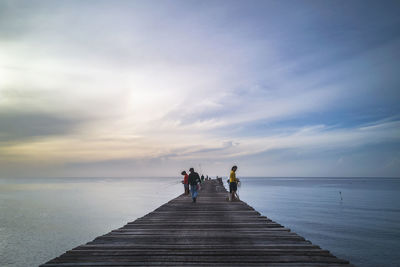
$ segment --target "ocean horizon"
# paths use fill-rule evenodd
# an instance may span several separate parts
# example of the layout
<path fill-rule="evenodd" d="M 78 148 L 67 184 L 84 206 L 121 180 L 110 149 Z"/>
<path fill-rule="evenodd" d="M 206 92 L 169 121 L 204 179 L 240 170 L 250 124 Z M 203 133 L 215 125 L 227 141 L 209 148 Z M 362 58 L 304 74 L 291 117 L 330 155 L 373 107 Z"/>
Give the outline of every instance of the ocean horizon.
<path fill-rule="evenodd" d="M 0 266 L 34 266 L 45 262 L 73 248 L 145 215 L 183 192 L 181 177 L 125 178 L 75 178 L 0 178 Z M 397 266 L 400 258 L 397 254 L 400 245 L 400 178 L 353 177 L 243 177 L 238 191 L 241 199 L 253 207 L 263 215 L 285 226 L 340 258 L 346 259 L 357 266 Z M 226 177 L 222 177 L 226 187 Z"/>

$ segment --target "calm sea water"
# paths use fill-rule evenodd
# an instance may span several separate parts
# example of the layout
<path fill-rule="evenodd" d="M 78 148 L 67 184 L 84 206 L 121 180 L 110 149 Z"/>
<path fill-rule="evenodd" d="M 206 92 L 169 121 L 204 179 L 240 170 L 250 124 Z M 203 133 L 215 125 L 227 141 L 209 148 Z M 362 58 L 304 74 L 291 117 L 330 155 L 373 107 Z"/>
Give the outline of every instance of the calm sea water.
<path fill-rule="evenodd" d="M 291 229 L 302 236 L 325 249 L 331 251 L 335 256 L 345 259 L 358 266 L 400 266 L 400 179 L 381 178 L 248 178 L 241 178 L 242 184 L 239 190 L 239 197 L 264 215 Z"/>
<path fill-rule="evenodd" d="M 92 240 L 96 237 L 106 233 L 148 213 L 181 193 L 182 186 L 177 178 L 141 178 L 129 179 L 72 178 L 68 179 L 0 179 L 0 267 L 17 266 L 36 266 L 64 253 L 65 251 Z"/>
<path fill-rule="evenodd" d="M 178 195 L 183 191 L 180 178 L 151 178 L 113 179 L 96 178 L 34 179 L 0 179 L 0 266 L 36 266 L 49 260 L 76 246 L 85 243 L 126 223 L 144 215 Z M 400 179 L 376 178 L 361 179 L 335 178 L 242 178 L 242 184 L 239 190 L 240 197 L 263 214 L 289 228 L 337 256 L 346 259 L 359 266 L 400 266 L 400 183 Z"/>

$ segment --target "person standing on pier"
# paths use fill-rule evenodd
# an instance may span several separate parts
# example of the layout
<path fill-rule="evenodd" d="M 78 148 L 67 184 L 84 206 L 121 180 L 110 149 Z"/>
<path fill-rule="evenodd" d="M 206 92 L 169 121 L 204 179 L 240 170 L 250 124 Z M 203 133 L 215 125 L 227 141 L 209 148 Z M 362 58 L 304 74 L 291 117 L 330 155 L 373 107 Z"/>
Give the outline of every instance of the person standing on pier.
<path fill-rule="evenodd" d="M 198 195 L 197 188 L 198 183 L 200 183 L 200 178 L 199 174 L 194 171 L 194 168 L 191 168 L 189 169 L 190 173 L 188 178 L 189 186 L 190 184 L 190 189 L 192 196 L 193 203 L 197 202 L 196 201 L 197 195 Z"/>
<path fill-rule="evenodd" d="M 229 181 L 230 197 L 230 201 L 232 201 L 238 199 L 239 199 L 236 192 L 237 190 L 237 184 L 239 181 L 240 180 L 236 178 L 236 174 L 237 166 L 233 166 L 231 169 Z"/>
<path fill-rule="evenodd" d="M 189 190 L 188 177 L 188 173 L 187 175 L 186 171 L 182 171 L 181 175 L 184 175 L 184 178 L 182 182 L 184 186 L 184 194 L 187 195 L 189 194 Z"/>

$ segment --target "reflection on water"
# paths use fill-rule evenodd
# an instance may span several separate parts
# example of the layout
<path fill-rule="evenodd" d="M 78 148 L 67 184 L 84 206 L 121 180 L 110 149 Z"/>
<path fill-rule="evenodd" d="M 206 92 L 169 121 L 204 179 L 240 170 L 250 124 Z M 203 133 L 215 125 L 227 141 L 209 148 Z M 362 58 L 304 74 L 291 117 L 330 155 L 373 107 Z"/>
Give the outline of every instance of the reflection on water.
<path fill-rule="evenodd" d="M 92 240 L 96 237 L 121 226 L 130 221 L 142 216 L 180 194 L 183 188 L 178 179 L 165 178 L 105 179 L 88 179 L 73 178 L 67 179 L 0 179 L 0 266 L 36 266 L 63 253 L 67 250 Z"/>

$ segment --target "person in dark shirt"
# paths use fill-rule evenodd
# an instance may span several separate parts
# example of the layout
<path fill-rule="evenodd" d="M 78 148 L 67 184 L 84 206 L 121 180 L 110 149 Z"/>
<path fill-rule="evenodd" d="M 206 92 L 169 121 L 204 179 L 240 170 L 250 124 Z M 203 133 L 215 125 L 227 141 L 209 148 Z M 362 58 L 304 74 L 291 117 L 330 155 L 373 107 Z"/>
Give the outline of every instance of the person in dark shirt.
<path fill-rule="evenodd" d="M 188 179 L 189 184 L 193 202 L 194 204 L 196 201 L 196 199 L 198 195 L 197 188 L 197 186 L 200 182 L 200 178 L 199 174 L 194 171 L 194 168 L 191 168 L 189 169 L 190 173 Z"/>

